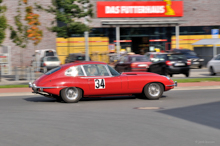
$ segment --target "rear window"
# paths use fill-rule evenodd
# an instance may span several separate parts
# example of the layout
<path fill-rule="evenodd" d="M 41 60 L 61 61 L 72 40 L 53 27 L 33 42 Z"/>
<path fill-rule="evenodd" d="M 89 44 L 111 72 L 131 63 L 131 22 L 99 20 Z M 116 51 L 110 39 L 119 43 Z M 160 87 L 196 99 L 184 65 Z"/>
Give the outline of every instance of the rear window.
<path fill-rule="evenodd" d="M 145 56 L 132 56 L 131 58 L 131 62 L 136 62 L 140 61 L 141 62 L 145 61 L 149 61 L 147 57 Z"/>
<path fill-rule="evenodd" d="M 51 70 L 44 74 L 49 75 L 56 72 L 62 68 L 60 67 L 56 67 L 58 68 L 55 68 Z"/>
<path fill-rule="evenodd" d="M 167 55 L 168 59 L 169 60 L 173 61 L 176 60 L 186 60 L 186 59 L 185 55 L 179 54 L 169 54 Z"/>
<path fill-rule="evenodd" d="M 46 61 L 58 61 L 60 60 L 56 57 L 48 57 L 47 56 Z"/>
<path fill-rule="evenodd" d="M 76 56 L 76 60 L 85 60 L 85 56 Z"/>
<path fill-rule="evenodd" d="M 183 52 L 187 55 L 194 56 L 196 56 L 198 55 L 194 52 L 192 51 Z"/>

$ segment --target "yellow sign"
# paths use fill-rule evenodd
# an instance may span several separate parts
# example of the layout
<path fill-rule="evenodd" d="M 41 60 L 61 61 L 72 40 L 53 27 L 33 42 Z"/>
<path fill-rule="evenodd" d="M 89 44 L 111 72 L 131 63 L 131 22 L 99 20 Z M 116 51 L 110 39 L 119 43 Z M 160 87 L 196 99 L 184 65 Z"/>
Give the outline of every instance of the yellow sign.
<path fill-rule="evenodd" d="M 166 7 L 167 13 L 166 11 L 165 15 L 175 15 L 175 13 L 171 6 L 172 3 L 171 0 L 164 0 L 165 3 L 166 1 Z"/>

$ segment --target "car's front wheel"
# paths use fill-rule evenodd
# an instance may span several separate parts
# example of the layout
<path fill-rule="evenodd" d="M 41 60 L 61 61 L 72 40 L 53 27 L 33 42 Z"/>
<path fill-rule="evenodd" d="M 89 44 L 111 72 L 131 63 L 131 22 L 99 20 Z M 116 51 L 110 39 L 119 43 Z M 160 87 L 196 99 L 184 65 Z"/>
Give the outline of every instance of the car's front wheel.
<path fill-rule="evenodd" d="M 74 87 L 68 87 L 70 88 L 66 88 L 62 90 L 61 91 L 61 96 L 64 102 L 69 103 L 77 103 L 82 97 L 82 90 L 78 88 Z"/>
<path fill-rule="evenodd" d="M 147 99 L 153 100 L 157 100 L 162 96 L 164 89 L 162 84 L 160 83 L 151 83 L 147 84 L 144 88 L 143 94 L 144 94 Z"/>
<path fill-rule="evenodd" d="M 210 71 L 211 76 L 212 75 L 216 75 L 216 73 L 214 71 L 213 67 L 209 67 L 211 68 L 209 69 Z"/>

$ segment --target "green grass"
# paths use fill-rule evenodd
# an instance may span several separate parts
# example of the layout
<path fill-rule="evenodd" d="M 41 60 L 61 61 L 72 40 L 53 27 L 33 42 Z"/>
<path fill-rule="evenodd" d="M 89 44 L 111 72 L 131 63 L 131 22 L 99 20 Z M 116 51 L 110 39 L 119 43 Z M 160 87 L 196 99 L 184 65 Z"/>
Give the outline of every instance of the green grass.
<path fill-rule="evenodd" d="M 200 82 L 213 81 L 220 81 L 220 78 L 214 77 L 212 78 L 195 78 L 181 79 L 172 79 L 173 81 L 177 81 L 178 83 L 182 83 L 195 82 Z"/>
<path fill-rule="evenodd" d="M 30 86 L 27 85 L 0 85 L 0 88 L 26 88 Z"/>

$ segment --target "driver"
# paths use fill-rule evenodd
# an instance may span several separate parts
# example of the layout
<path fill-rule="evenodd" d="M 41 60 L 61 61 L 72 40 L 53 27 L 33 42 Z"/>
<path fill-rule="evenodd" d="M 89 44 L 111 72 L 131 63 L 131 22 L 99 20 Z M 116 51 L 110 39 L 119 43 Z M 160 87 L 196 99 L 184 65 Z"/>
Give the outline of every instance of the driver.
<path fill-rule="evenodd" d="M 97 76 L 98 75 L 97 71 L 95 67 L 91 67 L 89 71 L 89 76 Z"/>

